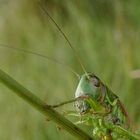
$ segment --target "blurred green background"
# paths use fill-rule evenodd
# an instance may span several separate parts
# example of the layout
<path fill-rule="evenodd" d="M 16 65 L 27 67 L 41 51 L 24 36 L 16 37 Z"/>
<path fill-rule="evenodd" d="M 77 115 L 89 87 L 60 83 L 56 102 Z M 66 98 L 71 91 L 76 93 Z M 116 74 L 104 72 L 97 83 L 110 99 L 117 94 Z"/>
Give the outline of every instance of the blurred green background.
<path fill-rule="evenodd" d="M 49 0 L 41 2 L 64 31 L 76 49 L 81 58 L 83 63 L 88 71 L 93 72 L 101 78 L 120 98 L 132 119 L 134 127 L 140 132 L 140 113 L 139 109 L 140 105 L 140 80 L 137 74 L 134 78 L 131 74 L 134 70 L 140 69 L 140 0 L 129 0 L 125 1 L 117 0 L 72 0 L 68 1 L 62 0 Z M 53 24 L 40 8 L 37 1 L 33 0 L 0 0 L 0 43 L 4 43 L 8 45 L 34 51 L 56 59 L 69 65 L 80 74 L 83 73 L 72 51 L 62 36 Z M 54 63 L 36 56 L 6 48 L 0 47 L 0 62 L 1 68 L 12 76 L 26 87 L 35 93 L 49 104 L 54 104 L 73 98 L 76 87 L 78 83 L 78 79 L 67 69 L 63 66 Z M 45 117 L 40 114 L 24 101 L 15 95 L 1 83 L 0 86 L 0 140 L 48 140 L 52 140 L 56 139 L 60 140 L 65 139 L 69 140 L 76 139 L 64 130 L 58 131 L 55 123 L 51 122 L 52 121 L 47 122 Z M 74 109 L 72 105 L 68 105 L 59 109 L 58 111 Z"/>

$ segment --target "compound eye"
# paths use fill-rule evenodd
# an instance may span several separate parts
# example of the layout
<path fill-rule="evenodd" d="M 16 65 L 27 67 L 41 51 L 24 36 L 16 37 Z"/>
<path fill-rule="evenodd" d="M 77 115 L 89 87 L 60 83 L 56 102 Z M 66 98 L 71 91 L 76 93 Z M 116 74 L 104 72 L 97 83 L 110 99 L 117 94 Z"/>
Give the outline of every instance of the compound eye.
<path fill-rule="evenodd" d="M 94 86 L 99 87 L 100 85 L 100 81 L 95 75 L 92 80 L 94 85 Z"/>

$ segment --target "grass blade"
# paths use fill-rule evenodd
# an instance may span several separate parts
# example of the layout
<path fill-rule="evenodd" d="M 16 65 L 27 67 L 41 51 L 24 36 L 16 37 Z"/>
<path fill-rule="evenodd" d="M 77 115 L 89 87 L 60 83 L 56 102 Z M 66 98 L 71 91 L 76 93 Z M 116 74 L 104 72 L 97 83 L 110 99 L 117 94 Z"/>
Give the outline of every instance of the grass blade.
<path fill-rule="evenodd" d="M 6 73 L 0 69 L 0 81 L 4 84 L 9 88 L 14 91 L 15 95 L 16 94 L 29 103 L 40 112 L 51 119 L 51 120 L 55 122 L 70 133 L 81 140 L 93 140 L 93 138 L 84 132 L 84 131 L 80 129 L 75 125 L 60 114 L 56 111 L 53 109 L 48 105 L 36 96 L 30 91 L 20 84 L 10 76 Z"/>

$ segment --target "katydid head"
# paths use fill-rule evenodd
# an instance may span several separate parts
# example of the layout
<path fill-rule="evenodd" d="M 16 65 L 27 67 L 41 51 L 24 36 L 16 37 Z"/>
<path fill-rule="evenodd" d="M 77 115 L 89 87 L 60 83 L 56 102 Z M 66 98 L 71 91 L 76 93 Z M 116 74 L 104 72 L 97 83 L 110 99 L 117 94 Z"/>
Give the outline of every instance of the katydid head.
<path fill-rule="evenodd" d="M 92 73 L 88 73 L 83 75 L 82 75 L 79 82 L 75 95 L 76 98 L 80 96 L 89 95 L 93 97 L 94 99 L 98 99 L 99 96 L 98 93 L 97 94 L 99 87 L 100 89 L 101 82 L 99 78 L 93 74 Z"/>
<path fill-rule="evenodd" d="M 102 84 L 99 78 L 93 74 L 92 73 L 88 73 L 83 75 L 82 75 L 76 90 L 75 94 L 75 98 L 84 97 L 84 96 L 88 96 L 95 100 L 96 101 L 98 101 L 99 97 L 100 99 L 101 93 L 101 84 Z M 77 108 L 81 111 L 79 112 L 84 112 L 91 107 L 90 106 L 90 105 L 83 100 L 83 101 L 76 102 L 78 103 L 76 104 Z"/>

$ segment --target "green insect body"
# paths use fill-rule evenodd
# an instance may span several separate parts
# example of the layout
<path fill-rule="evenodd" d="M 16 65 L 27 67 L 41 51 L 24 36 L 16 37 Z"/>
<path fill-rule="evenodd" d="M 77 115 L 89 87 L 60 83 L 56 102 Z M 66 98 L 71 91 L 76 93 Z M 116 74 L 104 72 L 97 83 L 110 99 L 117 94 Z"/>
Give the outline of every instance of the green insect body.
<path fill-rule="evenodd" d="M 93 111 L 93 114 L 96 114 L 107 117 L 108 115 L 108 121 L 109 121 L 113 124 L 117 124 L 128 128 L 129 126 L 129 119 L 127 114 L 124 108 L 117 95 L 116 95 L 111 91 L 110 91 L 108 87 L 104 85 L 98 77 L 93 74 L 90 73 L 82 75 L 81 79 L 79 83 L 75 94 L 75 98 L 82 98 L 83 96 L 83 100 L 77 100 L 75 104 L 76 104 L 76 108 L 78 109 L 80 113 L 90 112 Z M 88 97 L 90 98 L 87 98 Z"/>
<path fill-rule="evenodd" d="M 135 134 L 132 130 L 130 126 L 130 120 L 122 104 L 117 95 L 116 95 L 105 85 L 103 83 L 98 77 L 91 73 L 87 73 L 87 74 L 82 75 L 80 81 L 76 90 L 75 95 L 76 100 L 75 105 L 77 109 L 80 113 L 82 121 L 80 122 L 90 125 L 92 124 L 93 128 L 93 135 L 104 140 L 110 140 L 114 139 L 115 140 L 122 139 L 122 138 L 126 140 L 137 140 L 140 138 L 139 135 Z"/>

